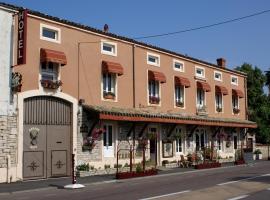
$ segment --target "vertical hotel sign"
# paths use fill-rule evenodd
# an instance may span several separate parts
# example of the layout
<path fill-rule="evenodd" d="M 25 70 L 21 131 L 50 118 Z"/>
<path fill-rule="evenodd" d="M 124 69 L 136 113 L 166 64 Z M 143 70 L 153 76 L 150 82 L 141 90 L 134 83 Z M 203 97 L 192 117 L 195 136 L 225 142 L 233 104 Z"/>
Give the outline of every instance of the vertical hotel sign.
<path fill-rule="evenodd" d="M 17 65 L 27 64 L 26 63 L 26 45 L 27 27 L 27 10 L 20 10 L 18 14 L 18 36 L 17 53 Z"/>

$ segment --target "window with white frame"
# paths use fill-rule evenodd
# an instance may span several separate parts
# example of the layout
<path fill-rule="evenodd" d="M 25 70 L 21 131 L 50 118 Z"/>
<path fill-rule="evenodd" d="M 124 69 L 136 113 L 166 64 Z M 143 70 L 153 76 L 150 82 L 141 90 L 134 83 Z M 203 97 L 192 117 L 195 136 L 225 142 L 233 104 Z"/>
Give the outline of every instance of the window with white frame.
<path fill-rule="evenodd" d="M 182 139 L 181 134 L 182 136 L 182 129 L 180 128 L 175 128 L 175 134 L 177 135 L 176 144 L 176 153 L 179 153 L 183 152 L 183 148 L 182 143 L 183 142 Z"/>
<path fill-rule="evenodd" d="M 173 69 L 177 71 L 184 72 L 184 63 L 180 61 L 176 60 L 173 60 Z"/>
<path fill-rule="evenodd" d="M 60 43 L 61 39 L 60 29 L 49 25 L 41 24 L 40 27 L 40 39 L 49 41 L 54 42 Z"/>
<path fill-rule="evenodd" d="M 102 41 L 101 44 L 101 53 L 104 54 L 108 55 L 117 56 L 117 44 L 112 42 L 108 42 Z"/>
<path fill-rule="evenodd" d="M 115 99 L 116 95 L 116 74 L 108 73 L 103 73 L 103 98 L 106 99 Z"/>
<path fill-rule="evenodd" d="M 106 147 L 112 147 L 113 140 L 112 135 L 113 129 L 112 125 L 104 125 L 104 129 L 105 131 L 103 133 L 103 145 Z"/>
<path fill-rule="evenodd" d="M 214 79 L 218 81 L 222 81 L 222 73 L 220 72 L 215 71 L 214 74 Z"/>
<path fill-rule="evenodd" d="M 160 100 L 160 96 L 159 89 L 160 85 L 159 81 L 156 81 L 152 80 L 151 81 L 150 80 L 148 85 L 149 97 L 149 103 L 154 104 L 159 104 Z"/>
<path fill-rule="evenodd" d="M 156 66 L 160 66 L 160 56 L 155 54 L 149 53 L 147 53 L 147 64 L 153 65 Z"/>
<path fill-rule="evenodd" d="M 231 76 L 231 84 L 236 85 L 238 85 L 238 77 L 234 76 Z"/>
<path fill-rule="evenodd" d="M 206 130 L 204 129 L 196 129 L 195 134 L 196 151 L 203 150 L 207 144 L 207 137 Z"/>
<path fill-rule="evenodd" d="M 220 137 L 217 139 L 217 147 L 219 151 L 222 151 L 222 141 Z"/>
<path fill-rule="evenodd" d="M 223 101 L 222 96 L 223 98 L 222 93 L 217 93 L 216 91 L 215 97 L 215 101 L 216 111 L 218 112 L 222 112 L 223 108 L 223 104 L 222 99 Z"/>
<path fill-rule="evenodd" d="M 205 69 L 201 67 L 195 67 L 195 73 L 196 77 L 203 78 L 205 78 Z"/>
<path fill-rule="evenodd" d="M 178 107 L 184 107 L 184 86 L 178 85 L 176 85 L 175 88 L 175 105 Z"/>
<path fill-rule="evenodd" d="M 232 103 L 233 109 L 239 109 L 239 101 L 238 96 L 233 95 L 232 98 Z"/>
<path fill-rule="evenodd" d="M 199 88 L 197 88 L 197 108 L 201 108 L 205 106 L 205 91 L 203 89 Z"/>
<path fill-rule="evenodd" d="M 59 65 L 58 63 L 48 62 L 44 62 L 42 63 L 41 64 L 41 80 L 44 81 L 50 81 L 54 82 L 58 81 L 58 77 Z"/>

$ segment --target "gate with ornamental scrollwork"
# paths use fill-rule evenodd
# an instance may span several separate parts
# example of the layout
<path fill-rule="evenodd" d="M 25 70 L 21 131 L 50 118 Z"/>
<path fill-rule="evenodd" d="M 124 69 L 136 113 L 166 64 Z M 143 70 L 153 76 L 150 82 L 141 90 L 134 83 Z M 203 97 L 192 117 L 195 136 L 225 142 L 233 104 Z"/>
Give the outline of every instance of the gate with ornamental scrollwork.
<path fill-rule="evenodd" d="M 72 107 L 71 103 L 59 98 L 44 96 L 39 96 L 35 97 L 31 97 L 24 100 L 24 112 L 23 119 L 24 123 L 23 136 L 23 179 L 36 179 L 53 177 L 68 176 L 70 175 L 70 161 L 71 135 L 72 113 Z"/>

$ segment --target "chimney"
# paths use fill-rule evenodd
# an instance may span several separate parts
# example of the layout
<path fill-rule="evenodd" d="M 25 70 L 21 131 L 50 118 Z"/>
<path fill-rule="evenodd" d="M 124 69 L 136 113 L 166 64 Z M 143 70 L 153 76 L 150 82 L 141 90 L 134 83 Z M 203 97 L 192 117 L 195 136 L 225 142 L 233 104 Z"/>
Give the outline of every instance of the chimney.
<path fill-rule="evenodd" d="M 105 24 L 104 27 L 103 31 L 106 33 L 108 33 L 109 29 L 109 28 L 108 24 Z"/>
<path fill-rule="evenodd" d="M 222 68 L 226 68 L 226 60 L 223 58 L 218 58 L 217 61 L 217 65 Z"/>

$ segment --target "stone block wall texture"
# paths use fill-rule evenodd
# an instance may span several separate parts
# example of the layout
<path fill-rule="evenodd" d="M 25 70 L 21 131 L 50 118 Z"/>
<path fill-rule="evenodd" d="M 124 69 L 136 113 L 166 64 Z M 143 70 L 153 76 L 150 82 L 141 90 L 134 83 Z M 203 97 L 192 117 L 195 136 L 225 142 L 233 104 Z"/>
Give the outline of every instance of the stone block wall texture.
<path fill-rule="evenodd" d="M 17 120 L 16 116 L 0 116 L 0 168 L 6 168 L 7 166 L 7 156 L 10 155 L 10 157 L 11 167 L 16 166 L 17 160 L 17 156 L 16 158 L 17 152 L 17 143 L 18 139 L 17 130 Z"/>

